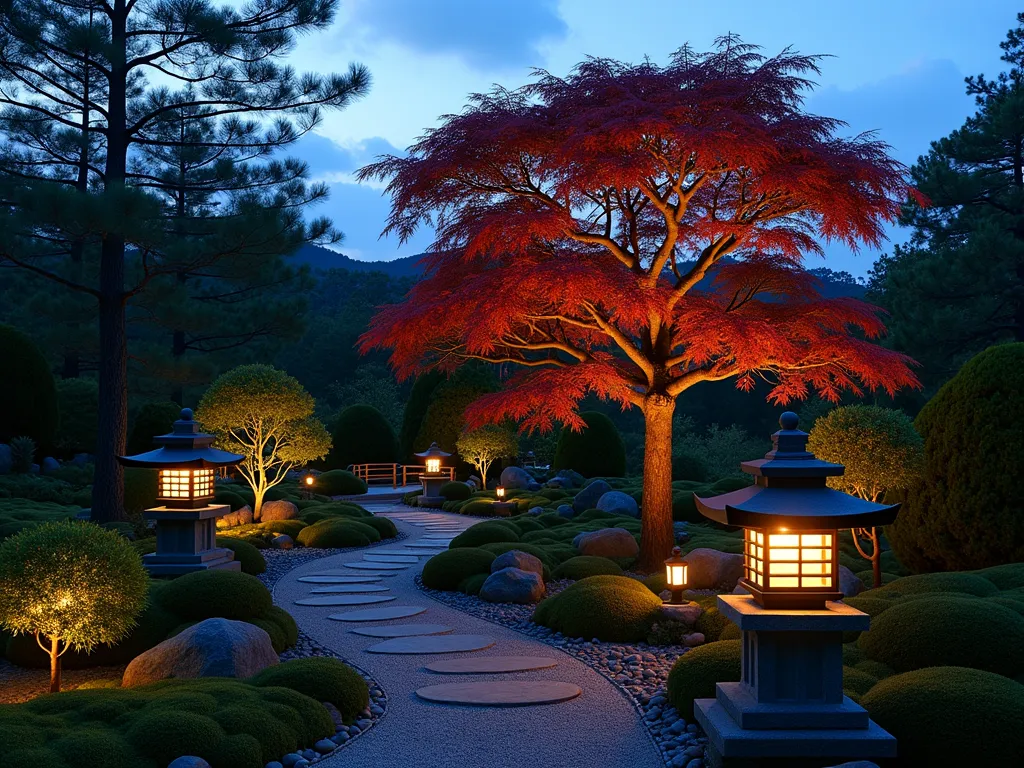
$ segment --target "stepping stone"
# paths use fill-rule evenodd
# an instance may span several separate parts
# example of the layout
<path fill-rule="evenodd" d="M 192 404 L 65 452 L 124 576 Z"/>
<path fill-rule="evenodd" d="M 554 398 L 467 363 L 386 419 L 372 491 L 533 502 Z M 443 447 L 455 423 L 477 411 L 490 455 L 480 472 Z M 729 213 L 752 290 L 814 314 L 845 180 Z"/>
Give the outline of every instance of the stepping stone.
<path fill-rule="evenodd" d="M 413 541 L 407 544 L 408 547 L 422 549 L 446 549 L 450 541 L 442 542 L 444 543 L 434 542 Z"/>
<path fill-rule="evenodd" d="M 333 596 L 324 596 L 307 598 L 295 601 L 295 605 L 306 606 L 332 606 L 361 605 L 379 603 L 392 601 L 397 598 L 393 596 L 365 595 L 335 595 Z"/>
<path fill-rule="evenodd" d="M 389 607 L 353 611 L 327 616 L 331 620 L 351 622 L 374 621 L 379 621 L 411 617 L 426 612 L 428 608 L 421 606 L 387 606 Z"/>
<path fill-rule="evenodd" d="M 404 570 L 410 566 L 406 564 L 394 563 L 370 562 L 362 561 L 363 562 L 346 563 L 344 567 L 360 570 L 370 570 L 387 571 Z"/>
<path fill-rule="evenodd" d="M 477 682 L 444 684 L 428 686 L 417 690 L 416 695 L 425 700 L 449 704 L 459 704 L 483 706 L 522 706 L 560 703 L 578 697 L 582 692 L 578 686 L 570 683 L 550 681 L 483 681 Z"/>
<path fill-rule="evenodd" d="M 370 585 L 363 584 L 347 585 L 337 585 L 325 586 L 312 589 L 310 594 L 338 594 L 345 593 L 347 594 L 389 592 L 389 588 L 384 586 Z"/>
<path fill-rule="evenodd" d="M 557 666 L 557 660 L 549 657 L 521 656 L 485 656 L 443 660 L 428 664 L 425 668 L 432 672 L 452 674 L 484 674 L 518 672 L 550 668 Z"/>
<path fill-rule="evenodd" d="M 378 573 L 354 575 L 343 569 L 335 569 L 327 571 L 312 573 L 307 577 L 300 578 L 300 581 L 310 578 L 324 577 L 353 579 L 378 579 L 381 577 L 397 575 L 393 573 Z M 351 581 L 337 583 L 356 583 Z"/>
<path fill-rule="evenodd" d="M 482 635 L 461 634 L 459 635 L 435 635 L 431 636 L 399 638 L 388 640 L 369 647 L 365 650 L 372 653 L 399 654 L 425 654 L 463 652 L 482 650 L 495 644 L 494 638 Z"/>
<path fill-rule="evenodd" d="M 322 575 L 308 576 L 299 578 L 298 581 L 303 583 L 322 584 L 360 584 L 377 582 L 381 580 L 380 577 L 374 576 Z"/>
<path fill-rule="evenodd" d="M 411 564 L 417 563 L 418 559 L 414 557 L 383 553 L 368 553 L 363 556 L 365 561 L 376 562 L 385 562 Z"/>
<path fill-rule="evenodd" d="M 367 636 L 388 638 L 446 634 L 452 632 L 452 628 L 437 624 L 400 624 L 375 627 L 358 628 L 349 631 L 355 634 Z"/>

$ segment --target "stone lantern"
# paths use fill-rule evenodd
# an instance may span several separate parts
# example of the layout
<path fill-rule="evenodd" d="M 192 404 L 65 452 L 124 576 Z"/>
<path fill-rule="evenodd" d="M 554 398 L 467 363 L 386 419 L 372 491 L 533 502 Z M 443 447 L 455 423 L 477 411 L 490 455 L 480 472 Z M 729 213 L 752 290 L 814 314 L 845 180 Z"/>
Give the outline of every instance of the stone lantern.
<path fill-rule="evenodd" d="M 450 480 L 450 475 L 446 472 L 442 474 L 443 459 L 448 458 L 452 454 L 442 451 L 436 442 L 432 442 L 428 450 L 414 455 L 424 459 L 425 465 L 425 471 L 421 476 L 422 494 L 417 501 L 420 506 L 441 506 L 445 500 L 440 493 L 441 487 Z"/>
<path fill-rule="evenodd" d="M 175 421 L 171 433 L 154 437 L 155 450 L 132 456 L 119 456 L 118 461 L 125 466 L 158 470 L 157 507 L 145 510 L 142 517 L 156 522 L 157 546 L 155 553 L 143 555 L 143 564 L 153 576 L 175 576 L 193 571 L 210 569 L 241 570 L 231 550 L 216 547 L 216 519 L 230 512 L 229 506 L 213 504 L 215 468 L 237 465 L 245 457 L 213 448 L 214 436 L 200 432 L 190 409 L 183 409 L 179 420 Z"/>
<path fill-rule="evenodd" d="M 896 739 L 868 718 L 865 710 L 842 693 L 842 632 L 869 630 L 870 616 L 839 602 L 838 530 L 887 525 L 895 519 L 900 505 L 875 504 L 827 487 L 827 477 L 841 475 L 845 467 L 816 459 L 807 449 L 808 434 L 797 429 L 798 415 L 787 411 L 780 419 L 781 429 L 773 435 L 773 449 L 762 459 L 741 463 L 742 470 L 755 477 L 755 485 L 712 498 L 694 498 L 700 513 L 721 524 L 744 527 L 744 571 L 740 583 L 750 594 L 718 596 L 719 610 L 739 626 L 743 636 L 741 682 L 717 684 L 716 698 L 695 700 L 695 715 L 708 735 L 713 750 L 720 758 L 880 758 L 896 756 Z"/>
<path fill-rule="evenodd" d="M 677 546 L 673 548 L 671 556 L 665 560 L 666 572 L 666 585 L 671 593 L 671 605 L 682 605 L 682 595 L 688 584 L 688 564 L 681 553 L 681 548 Z"/>

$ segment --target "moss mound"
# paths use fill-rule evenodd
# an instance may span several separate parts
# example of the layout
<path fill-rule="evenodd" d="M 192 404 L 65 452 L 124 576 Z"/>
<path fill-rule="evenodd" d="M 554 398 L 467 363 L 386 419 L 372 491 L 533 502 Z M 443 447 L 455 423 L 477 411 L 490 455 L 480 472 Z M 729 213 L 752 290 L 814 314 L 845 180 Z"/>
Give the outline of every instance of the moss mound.
<path fill-rule="evenodd" d="M 617 563 L 607 558 L 595 556 L 576 556 L 567 560 L 557 567 L 553 573 L 553 579 L 564 579 L 581 580 L 592 576 L 605 575 L 622 575 L 622 569 Z"/>
<path fill-rule="evenodd" d="M 429 588 L 448 591 L 457 590 L 462 582 L 469 577 L 478 574 L 489 574 L 491 564 L 495 558 L 494 554 L 486 550 L 473 547 L 464 547 L 457 549 L 451 549 L 431 557 L 424 566 L 421 577 L 423 584 Z"/>
<path fill-rule="evenodd" d="M 294 660 L 287 663 L 267 668 L 249 680 L 251 684 L 262 687 L 283 687 L 293 689 L 317 701 L 327 701 L 334 705 L 345 719 L 353 718 L 369 705 L 369 695 L 367 683 L 355 670 L 335 658 L 314 657 Z"/>
<path fill-rule="evenodd" d="M 472 493 L 471 488 L 466 483 L 460 482 L 450 482 L 444 484 L 440 489 L 440 495 L 449 501 L 463 501 L 469 499 Z"/>
<path fill-rule="evenodd" d="M 1020 764 L 1020 748 L 1017 736 L 1024 728 L 1024 685 L 992 673 L 960 667 L 934 667 L 896 675 L 881 681 L 862 697 L 861 703 L 878 724 L 897 738 L 901 765 L 946 768 L 970 765 L 1003 766 Z"/>
<path fill-rule="evenodd" d="M 475 524 L 454 538 L 450 544 L 451 548 L 479 547 L 485 544 L 504 542 L 517 542 L 521 539 L 519 534 L 512 525 L 494 521 L 488 521 Z"/>
<path fill-rule="evenodd" d="M 696 648 L 682 655 L 674 664 L 667 681 L 667 691 L 670 702 L 685 719 L 693 721 L 693 700 L 699 698 L 713 698 L 715 694 L 715 685 L 719 682 L 732 682 L 739 681 L 741 676 L 741 653 L 742 641 L 737 640 L 717 641 Z"/>
<path fill-rule="evenodd" d="M 382 539 L 394 538 L 399 533 L 395 524 L 390 518 L 375 516 L 364 518 L 360 518 L 357 522 L 361 525 L 366 525 L 374 528 Z"/>
<path fill-rule="evenodd" d="M 242 620 L 259 617 L 268 613 L 272 606 L 272 598 L 265 586 L 256 578 L 247 574 L 222 570 L 209 570 L 190 573 L 179 577 L 162 586 L 155 596 L 156 601 L 166 610 L 184 619 L 197 621 L 214 617 Z"/>
<path fill-rule="evenodd" d="M 481 588 L 488 577 L 490 573 L 478 573 L 465 578 L 458 586 L 458 591 L 468 595 L 478 595 Z"/>
<path fill-rule="evenodd" d="M 234 554 L 234 559 L 241 563 L 242 573 L 256 576 L 266 571 L 266 560 L 257 548 L 246 541 L 228 536 L 218 536 L 216 542 L 218 547 L 230 549 Z"/>
<path fill-rule="evenodd" d="M 613 422 L 604 414 L 593 411 L 579 413 L 586 425 L 583 430 L 577 432 L 567 428 L 563 429 L 556 445 L 553 465 L 554 469 L 571 469 L 587 477 L 601 477 L 605 476 L 622 477 L 625 473 L 625 447 L 621 437 Z"/>
<path fill-rule="evenodd" d="M 640 582 L 624 576 L 603 575 L 589 577 L 575 583 L 560 593 L 541 602 L 534 613 L 533 621 L 569 636 L 618 642 L 635 642 L 645 638 L 652 622 L 656 619 L 662 602 Z"/>
<path fill-rule="evenodd" d="M 858 646 L 868 658 L 886 664 L 898 673 L 924 668 L 956 665 L 993 672 L 1013 678 L 1024 672 L 1024 655 L 1019 651 L 1024 645 L 1024 617 L 1008 608 L 990 601 L 955 595 L 930 595 L 898 602 L 871 620 L 871 631 L 860 634 Z M 955 642 L 951 637 L 951 624 L 972 628 L 969 642 Z"/>
<path fill-rule="evenodd" d="M 314 548 L 346 548 L 366 546 L 381 539 L 381 535 L 376 528 L 354 519 L 336 518 L 327 518 L 313 525 L 305 527 L 298 533 L 297 542 L 304 546 Z"/>
<path fill-rule="evenodd" d="M 910 595 L 916 595 L 932 593 L 955 593 L 983 597 L 995 594 L 999 590 L 993 583 L 980 575 L 968 573 L 930 573 L 905 577 L 884 586 L 861 593 L 860 597 L 895 599 Z"/>
<path fill-rule="evenodd" d="M 367 486 L 365 482 L 350 472 L 344 469 L 334 469 L 317 476 L 314 488 L 317 493 L 329 496 L 359 495 L 367 492 Z"/>

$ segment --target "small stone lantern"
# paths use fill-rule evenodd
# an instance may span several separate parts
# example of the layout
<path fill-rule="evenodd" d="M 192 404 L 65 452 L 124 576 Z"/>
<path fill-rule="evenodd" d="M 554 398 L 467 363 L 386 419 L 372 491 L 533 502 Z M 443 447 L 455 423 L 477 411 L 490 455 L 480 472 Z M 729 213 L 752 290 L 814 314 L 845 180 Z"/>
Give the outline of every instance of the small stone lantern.
<path fill-rule="evenodd" d="M 440 507 L 446 499 L 440 494 L 441 487 L 450 480 L 449 474 L 441 472 L 443 460 L 452 455 L 440 449 L 437 443 L 433 442 L 427 451 L 414 454 L 425 460 L 425 471 L 420 478 L 423 491 L 417 502 L 420 506 Z"/>
<path fill-rule="evenodd" d="M 671 593 L 670 605 L 682 605 L 682 594 L 688 583 L 688 563 L 682 556 L 680 547 L 676 546 L 672 551 L 672 555 L 665 560 L 666 572 L 666 584 Z"/>
<path fill-rule="evenodd" d="M 145 510 L 142 517 L 156 522 L 157 546 L 155 553 L 143 555 L 143 564 L 153 576 L 175 576 L 193 571 L 210 569 L 241 570 L 231 550 L 216 547 L 216 519 L 230 512 L 229 506 L 213 504 L 215 468 L 237 465 L 245 457 L 213 448 L 214 436 L 200 432 L 190 409 L 183 409 L 179 420 L 174 422 L 172 432 L 153 438 L 158 449 L 132 456 L 119 456 L 118 460 L 123 466 L 154 469 L 158 471 L 157 507 Z"/>
<path fill-rule="evenodd" d="M 868 718 L 868 712 L 843 694 L 842 637 L 844 632 L 869 630 L 870 616 L 840 602 L 837 548 L 839 529 L 887 525 L 895 519 L 900 505 L 878 505 L 826 487 L 827 477 L 843 474 L 844 466 L 818 460 L 806 449 L 808 434 L 797 429 L 798 415 L 786 411 L 780 419 L 781 429 L 773 435 L 773 449 L 762 459 L 741 463 L 742 470 L 755 477 L 755 485 L 711 498 L 694 498 L 700 513 L 721 524 L 744 527 L 744 574 L 739 583 L 751 594 L 719 595 L 718 608 L 742 630 L 742 681 L 717 684 L 716 698 L 694 700 L 695 716 L 708 735 L 713 758 L 835 758 L 852 759 L 896 756 L 896 739 Z"/>

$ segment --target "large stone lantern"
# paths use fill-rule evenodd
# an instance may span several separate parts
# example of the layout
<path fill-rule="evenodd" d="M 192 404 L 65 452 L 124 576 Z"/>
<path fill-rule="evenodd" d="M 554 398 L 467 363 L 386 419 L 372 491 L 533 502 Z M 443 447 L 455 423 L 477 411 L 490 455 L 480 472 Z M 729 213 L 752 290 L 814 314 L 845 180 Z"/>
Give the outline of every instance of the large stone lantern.
<path fill-rule="evenodd" d="M 738 625 L 743 634 L 741 682 L 717 684 L 716 698 L 695 700 L 695 715 L 707 733 L 716 758 L 880 758 L 896 756 L 896 739 L 868 718 L 865 710 L 842 693 L 842 632 L 869 630 L 870 616 L 840 602 L 837 546 L 839 529 L 887 525 L 895 519 L 900 505 L 875 504 L 827 487 L 827 477 L 843 474 L 844 466 L 818 460 L 806 449 L 808 434 L 797 429 L 798 415 L 788 411 L 780 418 L 781 429 L 772 436 L 774 448 L 762 459 L 741 463 L 742 470 L 755 477 L 755 485 L 715 497 L 694 499 L 701 514 L 717 522 L 744 528 L 744 574 L 740 583 L 750 594 L 718 596 L 719 610 Z"/>
<path fill-rule="evenodd" d="M 171 432 L 154 438 L 157 449 L 141 454 L 117 457 L 123 466 L 158 470 L 157 502 L 161 505 L 144 511 L 143 518 L 156 521 L 157 552 L 143 556 L 143 563 L 151 574 L 159 576 L 174 576 L 198 570 L 214 569 L 241 570 L 231 550 L 216 547 L 216 519 L 230 512 L 229 506 L 213 504 L 216 468 L 238 464 L 245 457 L 213 448 L 214 436 L 200 432 L 190 409 L 183 409 L 179 420 L 175 421 Z"/>
<path fill-rule="evenodd" d="M 422 493 L 418 500 L 418 505 L 440 507 L 446 499 L 440 494 L 441 487 L 450 480 L 450 475 L 446 472 L 442 473 L 443 460 L 451 456 L 451 454 L 441 450 L 436 441 L 425 451 L 414 455 L 424 459 L 425 471 L 421 476 Z"/>

